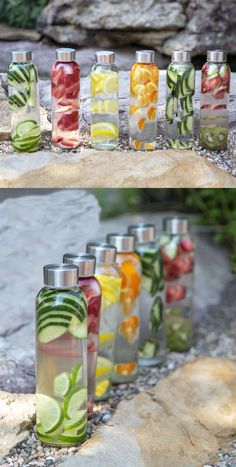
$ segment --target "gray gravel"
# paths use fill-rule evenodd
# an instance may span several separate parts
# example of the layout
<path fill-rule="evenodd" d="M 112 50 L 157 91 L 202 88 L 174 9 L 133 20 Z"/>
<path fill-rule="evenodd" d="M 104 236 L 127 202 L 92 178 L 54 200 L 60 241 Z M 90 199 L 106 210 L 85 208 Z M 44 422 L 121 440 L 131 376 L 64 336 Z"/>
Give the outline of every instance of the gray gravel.
<path fill-rule="evenodd" d="M 162 379 L 185 362 L 187 362 L 200 355 L 206 355 L 214 357 L 226 356 L 227 357 L 235 357 L 235 336 L 236 332 L 235 311 L 235 300 L 234 293 L 235 283 L 234 281 L 227 286 L 222 298 L 221 303 L 217 306 L 210 306 L 206 311 L 204 319 L 204 327 L 200 323 L 195 322 L 195 341 L 194 345 L 190 351 L 182 354 L 174 353 L 170 353 L 165 363 L 161 367 L 140 369 L 138 380 L 130 384 L 121 384 L 113 387 L 110 399 L 104 403 L 96 404 L 95 411 L 93 417 L 88 424 L 88 436 L 89 438 L 98 426 L 107 423 L 110 419 L 120 401 L 124 399 L 130 399 L 145 389 L 149 389 L 154 386 Z M 13 449 L 8 456 L 0 460 L 0 465 L 7 467 L 52 466 L 57 466 L 68 457 L 78 452 L 81 447 L 59 449 L 43 446 L 36 438 L 34 429 L 28 438 Z M 232 440 L 227 452 L 223 452 L 219 451 L 216 455 L 217 460 L 215 464 L 207 464 L 203 467 L 236 467 L 236 440 Z"/>

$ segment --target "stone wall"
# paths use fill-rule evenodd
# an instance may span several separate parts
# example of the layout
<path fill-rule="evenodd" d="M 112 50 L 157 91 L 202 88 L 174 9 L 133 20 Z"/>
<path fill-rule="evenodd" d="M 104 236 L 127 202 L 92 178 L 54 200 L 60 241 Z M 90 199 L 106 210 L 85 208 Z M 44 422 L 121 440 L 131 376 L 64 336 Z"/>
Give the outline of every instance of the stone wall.
<path fill-rule="evenodd" d="M 234 40 L 234 31 L 236 24 L 236 17 L 234 13 L 235 2 L 228 0 L 223 1 L 217 0 L 206 1 L 202 0 L 111 0 L 51 0 L 49 4 L 43 11 L 38 21 L 38 30 L 44 35 L 60 43 L 82 46 L 90 44 L 103 47 L 128 45 L 133 44 L 140 46 L 151 47 L 169 56 L 172 49 L 182 47 L 187 47 L 193 50 L 193 55 L 200 55 L 210 48 L 225 48 L 233 54 L 236 54 L 236 44 Z"/>

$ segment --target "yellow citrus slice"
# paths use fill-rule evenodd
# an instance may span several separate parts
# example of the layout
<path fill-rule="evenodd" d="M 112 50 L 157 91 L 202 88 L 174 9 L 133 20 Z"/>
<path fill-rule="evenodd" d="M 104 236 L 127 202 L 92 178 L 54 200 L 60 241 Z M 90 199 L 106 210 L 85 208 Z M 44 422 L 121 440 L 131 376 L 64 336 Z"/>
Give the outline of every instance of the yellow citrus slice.
<path fill-rule="evenodd" d="M 152 151 L 156 149 L 156 144 L 154 143 L 146 143 L 144 147 L 145 151 L 146 150 Z"/>
<path fill-rule="evenodd" d="M 102 73 L 98 72 L 92 72 L 90 76 L 91 86 L 91 93 L 92 97 L 101 92 L 103 92 L 105 76 Z"/>
<path fill-rule="evenodd" d="M 114 99 L 115 100 L 105 100 L 103 104 L 104 112 L 105 113 L 115 113 L 117 112 L 119 107 L 118 102 L 118 101 Z"/>
<path fill-rule="evenodd" d="M 114 72 L 111 72 L 110 76 L 106 77 L 105 80 L 103 84 L 103 89 L 104 93 L 108 95 L 109 94 L 118 93 L 119 80 L 119 76 L 118 73 Z"/>
<path fill-rule="evenodd" d="M 121 278 L 117 277 L 101 275 L 95 275 L 98 280 L 101 286 L 102 290 L 102 309 L 101 311 L 103 312 L 109 308 L 112 304 L 119 303 L 120 299 L 121 287 Z"/>
<path fill-rule="evenodd" d="M 108 346 L 108 345 L 114 341 L 115 337 L 115 333 L 113 332 L 108 332 L 106 333 L 100 334 L 99 339 L 99 346 L 102 347 Z"/>
<path fill-rule="evenodd" d="M 102 381 L 96 385 L 95 394 L 96 398 L 101 398 L 106 392 L 108 388 L 110 383 L 109 380 L 106 380 Z"/>
<path fill-rule="evenodd" d="M 113 364 L 109 359 L 102 357 L 98 356 L 97 359 L 96 378 L 97 379 L 98 379 L 102 376 L 106 375 L 107 380 L 113 370 Z"/>
<path fill-rule="evenodd" d="M 117 138 L 119 133 L 118 127 L 114 124 L 107 122 L 100 122 L 91 125 L 91 137 L 94 138 L 104 137 L 113 138 Z"/>

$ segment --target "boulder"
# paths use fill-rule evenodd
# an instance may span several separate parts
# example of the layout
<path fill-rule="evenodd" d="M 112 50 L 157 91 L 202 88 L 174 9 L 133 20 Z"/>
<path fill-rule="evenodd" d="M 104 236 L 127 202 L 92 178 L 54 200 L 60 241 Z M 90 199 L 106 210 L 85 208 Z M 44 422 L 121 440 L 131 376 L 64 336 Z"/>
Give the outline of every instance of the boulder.
<path fill-rule="evenodd" d="M 26 438 L 29 433 L 29 431 L 32 427 L 35 420 L 35 396 L 31 394 L 11 394 L 6 392 L 0 391 L 0 412 L 1 416 L 0 429 L 0 457 L 7 455 L 11 449 Z"/>
<path fill-rule="evenodd" d="M 151 390 L 147 390 L 128 401 L 122 401 L 108 425 L 100 427 L 93 436 L 75 456 L 71 457 L 63 463 L 61 467 L 92 467 L 99 465 L 110 467 L 112 461 L 112 467 L 129 467 L 133 466 L 142 467 L 169 467 L 173 465 L 177 467 L 195 467 L 214 462 L 214 456 L 218 449 L 223 449 L 230 439 L 236 435 L 236 362 L 225 358 L 200 358 L 185 365 L 163 380 Z"/>
<path fill-rule="evenodd" d="M 83 250 L 88 239 L 88 229 L 91 225 L 91 235 L 96 236 L 99 223 L 99 207 L 95 197 L 81 190 L 75 191 L 65 190 L 43 195 L 26 196 L 7 199 L 0 204 L 0 226 L 2 250 L 1 261 L 1 270 L 6 272 L 1 279 L 1 311 L 0 334 L 0 388 L 12 392 L 33 392 L 35 383 L 34 378 L 34 308 L 35 295 L 43 285 L 43 265 L 55 262 L 61 262 L 63 253 L 67 251 Z"/>
<path fill-rule="evenodd" d="M 5 24 L 0 23 L 0 40 L 8 41 L 28 40 L 34 42 L 38 42 L 40 39 L 41 35 L 35 30 L 26 29 L 22 28 L 12 27 Z"/>
<path fill-rule="evenodd" d="M 136 44 L 140 46 L 151 47 L 170 56 L 171 49 L 179 46 L 191 48 L 194 56 L 205 54 L 207 48 L 225 48 L 236 54 L 236 47 L 234 39 L 235 22 L 234 5 L 230 0 L 226 0 L 223 4 L 218 0 L 207 2 L 203 0 L 170 0 L 166 2 L 162 0 L 153 1 L 129 0 L 119 2 L 115 0 L 93 0 L 89 1 L 79 0 L 51 0 L 41 14 L 38 20 L 38 29 L 43 35 L 51 38 L 58 43 L 85 45 L 90 44 L 102 47 L 110 47 L 120 45 Z"/>

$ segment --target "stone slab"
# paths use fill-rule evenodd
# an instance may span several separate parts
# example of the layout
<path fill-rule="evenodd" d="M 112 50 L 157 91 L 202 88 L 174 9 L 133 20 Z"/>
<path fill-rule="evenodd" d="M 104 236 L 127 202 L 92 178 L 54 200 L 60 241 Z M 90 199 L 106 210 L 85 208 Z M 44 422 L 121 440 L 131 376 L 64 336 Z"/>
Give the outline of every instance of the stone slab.
<path fill-rule="evenodd" d="M 191 151 L 161 150 L 148 154 L 144 152 L 120 152 L 116 151 L 110 152 L 85 149 L 78 154 L 57 154 L 48 152 L 37 152 L 32 154 L 8 155 L 1 157 L 0 172 L 0 188 L 62 188 L 66 187 L 73 188 L 127 188 L 131 187 L 148 188 L 187 188 L 214 187 L 231 188 L 236 187 L 236 178 L 225 172 L 204 158 Z"/>
<path fill-rule="evenodd" d="M 35 30 L 20 28 L 9 26 L 5 24 L 1 23 L 0 24 L 0 40 L 8 41 L 29 40 L 27 41 L 37 42 L 41 39 L 41 34 Z"/>
<path fill-rule="evenodd" d="M 7 455 L 11 448 L 25 439 L 29 433 L 29 431 L 32 427 L 35 420 L 35 396 L 30 394 L 10 394 L 0 390 L 0 456 L 4 456 Z"/>
<path fill-rule="evenodd" d="M 184 366 L 162 381 L 151 390 L 147 390 L 128 401 L 122 401 L 115 414 L 107 425 L 98 429 L 77 455 L 72 456 L 62 464 L 62 467 L 92 467 L 99 465 L 106 467 L 151 467 L 199 467 L 205 464 L 212 464 L 213 458 L 218 449 L 223 449 L 227 442 L 236 435 L 236 362 L 225 358 L 200 358 Z"/>

